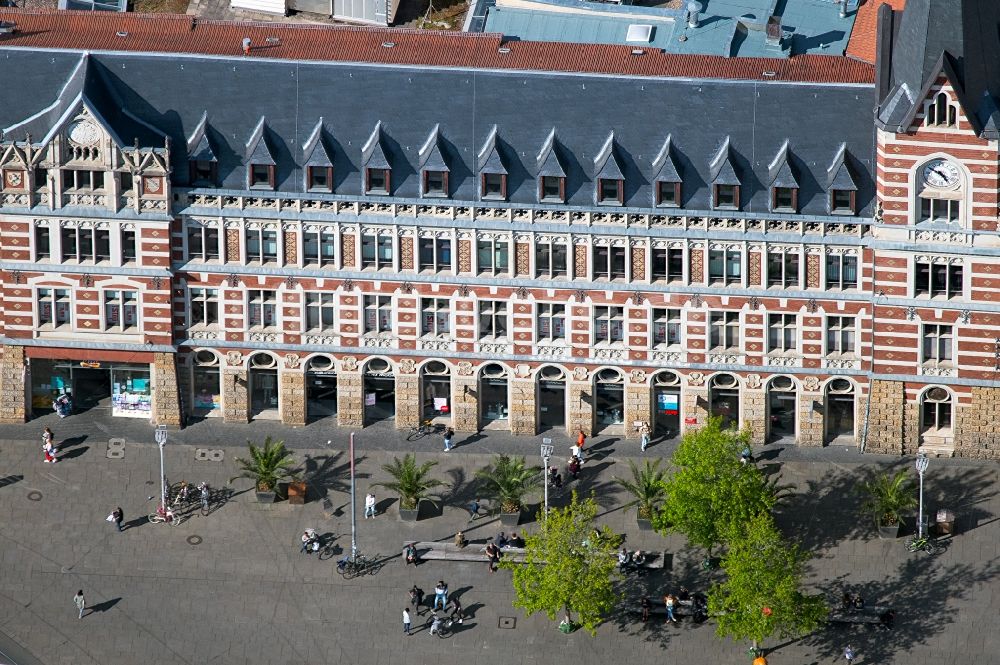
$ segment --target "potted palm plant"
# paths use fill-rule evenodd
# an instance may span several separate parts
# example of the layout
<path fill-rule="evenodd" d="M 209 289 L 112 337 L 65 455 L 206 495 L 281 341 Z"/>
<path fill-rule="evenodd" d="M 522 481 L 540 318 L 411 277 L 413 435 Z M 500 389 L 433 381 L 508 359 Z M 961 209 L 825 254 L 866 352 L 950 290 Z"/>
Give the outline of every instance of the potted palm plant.
<path fill-rule="evenodd" d="M 399 497 L 399 515 L 405 521 L 415 521 L 418 517 L 419 509 L 421 502 L 426 501 L 437 507 L 437 498 L 429 494 L 429 490 L 445 485 L 441 480 L 430 478 L 429 474 L 431 470 L 438 462 L 428 461 L 418 466 L 414 454 L 406 454 L 403 459 L 395 458 L 391 464 L 385 464 L 381 468 L 394 479 L 388 482 L 375 483 L 375 485 L 397 493 Z"/>
<path fill-rule="evenodd" d="M 625 506 L 636 506 L 637 510 L 636 516 L 639 529 L 645 531 L 652 531 L 652 521 L 653 517 L 666 497 L 665 487 L 664 483 L 666 472 L 660 468 L 661 459 L 657 459 L 653 461 L 646 460 L 641 468 L 632 460 L 628 460 L 632 476 L 632 480 L 614 477 L 614 481 L 635 499 Z"/>
<path fill-rule="evenodd" d="M 913 482 L 908 477 L 908 469 L 901 469 L 891 476 L 884 472 L 879 472 L 860 485 L 860 491 L 866 496 L 861 509 L 872 515 L 880 538 L 897 538 L 902 521 L 901 513 L 914 507 L 917 503 L 914 493 L 915 488 Z"/>
<path fill-rule="evenodd" d="M 500 521 L 505 526 L 516 526 L 520 521 L 526 496 L 542 484 L 542 468 L 538 466 L 528 467 L 524 457 L 514 457 L 500 454 L 495 456 L 493 463 L 476 472 L 476 477 L 480 482 L 483 496 L 500 504 Z"/>
<path fill-rule="evenodd" d="M 270 503 L 274 501 L 278 484 L 282 479 L 295 477 L 295 473 L 293 456 L 282 441 L 275 441 L 268 435 L 260 447 L 247 440 L 249 458 L 236 458 L 236 462 L 242 473 L 230 479 L 230 483 L 237 478 L 249 478 L 254 481 L 257 500 L 263 503 Z"/>

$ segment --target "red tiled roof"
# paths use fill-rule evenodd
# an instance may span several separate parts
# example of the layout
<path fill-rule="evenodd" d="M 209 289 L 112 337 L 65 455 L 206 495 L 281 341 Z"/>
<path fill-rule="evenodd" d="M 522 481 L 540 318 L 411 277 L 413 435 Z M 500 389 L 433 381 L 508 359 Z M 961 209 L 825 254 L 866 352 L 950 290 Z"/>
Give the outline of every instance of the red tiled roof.
<path fill-rule="evenodd" d="M 889 4 L 895 12 L 903 10 L 906 0 L 863 0 L 863 4 L 859 7 L 845 54 L 849 57 L 874 64 L 876 57 L 877 14 L 881 4 Z"/>
<path fill-rule="evenodd" d="M 874 69 L 871 65 L 843 57 L 804 55 L 786 59 L 762 58 L 727 58 L 712 56 L 665 54 L 656 49 L 641 49 L 620 45 L 503 41 L 503 35 L 421 31 L 405 29 L 212 21 L 177 15 L 94 12 L 0 10 L 0 21 L 16 22 L 16 32 L 0 38 L 0 46 L 97 51 L 178 53 L 243 57 L 241 44 L 244 37 L 252 40 L 250 57 L 296 60 L 348 62 L 470 68 L 726 79 L 864 83 L 874 82 Z"/>

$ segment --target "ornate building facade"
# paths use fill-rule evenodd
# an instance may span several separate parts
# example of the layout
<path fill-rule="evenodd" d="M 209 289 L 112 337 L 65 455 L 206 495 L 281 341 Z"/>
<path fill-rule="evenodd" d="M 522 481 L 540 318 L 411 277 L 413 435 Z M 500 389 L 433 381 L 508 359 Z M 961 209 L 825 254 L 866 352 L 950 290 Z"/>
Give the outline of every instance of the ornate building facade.
<path fill-rule="evenodd" d="M 240 47 L 246 26 L 159 18 L 153 40 L 148 17 L 105 17 L 86 35 L 57 15 L 3 12 L 19 28 L 0 36 L 0 86 L 9 90 L 45 80 L 17 100 L 0 100 L 1 419 L 21 423 L 68 392 L 81 408 L 109 405 L 113 413 L 179 426 L 191 417 L 276 418 L 292 426 L 327 417 L 348 428 L 388 419 L 404 429 L 428 418 L 467 432 L 498 428 L 527 436 L 549 428 L 636 436 L 641 422 L 670 437 L 715 415 L 751 428 L 757 441 L 783 438 L 805 446 L 853 442 L 868 450 L 997 456 L 1000 332 L 996 112 L 971 66 L 955 71 L 963 40 L 912 36 L 892 49 L 891 35 L 910 35 L 921 20 L 946 21 L 928 1 L 912 0 L 903 14 L 883 8 L 877 65 L 837 56 L 804 56 L 783 60 L 673 56 L 607 45 L 583 60 L 574 46 L 503 41 L 494 35 L 421 35 L 404 31 L 322 30 L 331 47 L 317 53 L 314 28 L 254 26 L 251 50 Z"/>

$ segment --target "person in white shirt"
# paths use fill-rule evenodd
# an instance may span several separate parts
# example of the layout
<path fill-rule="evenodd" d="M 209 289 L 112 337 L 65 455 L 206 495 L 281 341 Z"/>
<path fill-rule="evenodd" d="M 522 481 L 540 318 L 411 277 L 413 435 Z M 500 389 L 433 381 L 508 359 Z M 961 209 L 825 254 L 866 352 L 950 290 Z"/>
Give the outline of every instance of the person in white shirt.
<path fill-rule="evenodd" d="M 374 518 L 376 515 L 376 499 L 374 493 L 369 492 L 365 500 L 365 511 L 364 515 L 365 519 L 370 518 L 368 517 Z"/>

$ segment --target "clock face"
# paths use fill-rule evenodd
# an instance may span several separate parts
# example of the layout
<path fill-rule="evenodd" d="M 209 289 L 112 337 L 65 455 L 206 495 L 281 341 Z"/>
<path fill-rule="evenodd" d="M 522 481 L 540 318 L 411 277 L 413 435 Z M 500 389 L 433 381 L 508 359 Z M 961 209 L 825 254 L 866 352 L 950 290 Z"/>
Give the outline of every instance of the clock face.
<path fill-rule="evenodd" d="M 943 159 L 937 159 L 929 162 L 923 167 L 922 176 L 925 183 L 929 186 L 937 188 L 945 189 L 957 187 L 960 181 L 960 172 L 958 166 L 953 163 Z"/>

